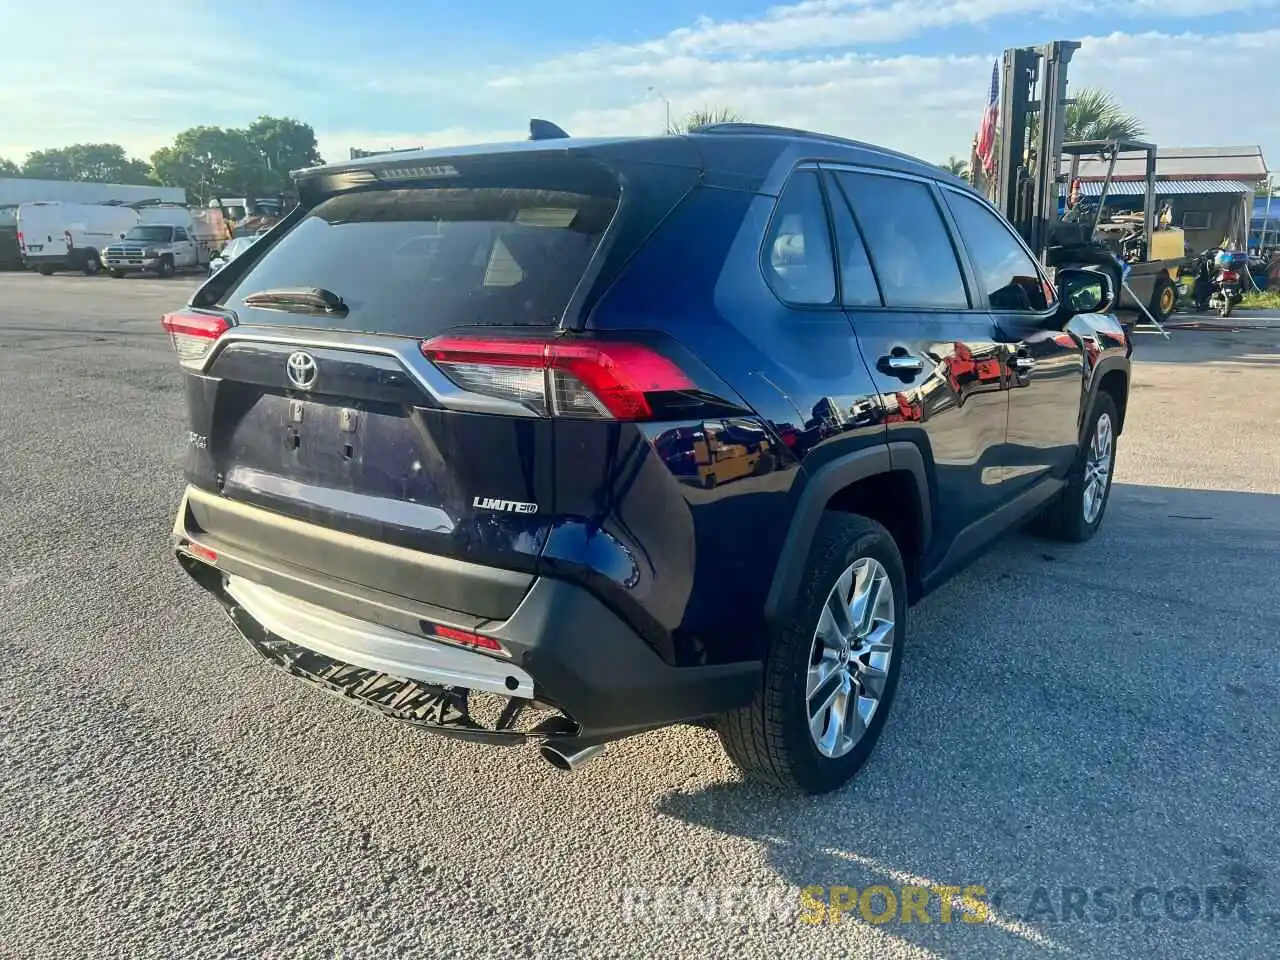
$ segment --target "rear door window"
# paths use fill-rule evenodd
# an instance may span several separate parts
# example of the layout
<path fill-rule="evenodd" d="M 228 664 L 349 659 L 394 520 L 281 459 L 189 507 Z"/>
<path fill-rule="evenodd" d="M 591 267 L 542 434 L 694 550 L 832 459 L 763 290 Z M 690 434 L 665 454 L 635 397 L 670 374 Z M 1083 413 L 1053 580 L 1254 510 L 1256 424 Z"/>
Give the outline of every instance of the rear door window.
<path fill-rule="evenodd" d="M 558 191 L 487 187 L 382 189 L 338 195 L 319 204 L 271 248 L 220 300 L 245 322 L 316 326 L 423 337 L 463 325 L 556 325 L 585 272 L 616 209 L 617 198 Z M 348 307 L 347 315 L 301 315 L 244 306 L 243 297 L 264 290 L 317 286 L 340 296 Z"/>
<path fill-rule="evenodd" d="M 841 171 L 836 177 L 862 231 L 886 307 L 962 310 L 970 307 L 961 270 L 948 232 L 929 186 L 923 182 L 896 177 Z"/>

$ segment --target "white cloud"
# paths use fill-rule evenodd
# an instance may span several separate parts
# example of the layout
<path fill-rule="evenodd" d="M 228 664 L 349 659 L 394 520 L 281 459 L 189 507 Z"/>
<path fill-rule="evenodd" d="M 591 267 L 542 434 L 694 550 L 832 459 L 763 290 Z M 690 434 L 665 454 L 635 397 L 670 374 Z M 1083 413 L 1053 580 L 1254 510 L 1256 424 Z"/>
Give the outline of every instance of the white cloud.
<path fill-rule="evenodd" d="M 289 114 L 314 124 L 325 157 L 344 159 L 350 146 L 375 148 L 521 139 L 529 116 L 544 116 L 581 135 L 660 132 L 667 98 L 676 117 L 703 106 L 728 106 L 754 120 L 804 127 L 855 137 L 936 159 L 965 154 L 983 105 L 993 59 L 1009 33 L 1021 40 L 1067 36 L 1084 25 L 1104 34 L 1085 41 L 1071 68 L 1072 86 L 1103 85 L 1144 121 L 1156 142 L 1180 145 L 1259 142 L 1280 161 L 1280 114 L 1250 108 L 1247 92 L 1274 89 L 1273 53 L 1280 44 L 1280 29 L 1262 29 L 1280 0 L 1224 0 L 1214 7 L 1213 27 L 1231 29 L 1232 11 L 1241 11 L 1239 33 L 1210 37 L 1179 31 L 1202 28 L 1202 0 L 1079 0 L 1066 21 L 1047 20 L 1045 0 L 800 0 L 751 18 L 715 21 L 704 18 L 638 43 L 597 45 L 534 62 L 497 61 L 465 48 L 419 56 L 332 36 L 344 56 L 331 57 L 317 38 L 293 51 L 250 50 L 242 23 L 220 23 L 215 6 L 175 7 L 164 16 L 129 22 L 39 12 L 28 4 L 0 0 L 0 20 L 26 38 L 0 55 L 0 157 L 19 159 L 29 150 L 83 140 L 115 140 L 143 157 L 191 124 L 244 125 L 260 113 Z M 992 49 L 960 55 L 904 55 L 904 41 L 926 37 L 929 50 L 945 46 L 948 28 L 976 25 L 987 31 Z M 1149 23 L 1151 31 L 1103 33 L 1096 25 L 1134 26 Z M 1238 106 L 1224 108 L 1222 77 L 1240 94 Z"/>
<path fill-rule="evenodd" d="M 879 56 L 869 53 L 766 55 L 752 51 L 732 58 L 676 53 L 657 59 L 647 47 L 632 47 L 628 56 L 586 53 L 529 68 L 499 94 L 522 115 L 537 115 L 539 103 L 559 104 L 551 119 L 579 135 L 657 132 L 663 128 L 665 95 L 676 117 L 705 106 L 727 106 L 754 120 L 813 129 L 866 140 L 941 161 L 950 154 L 965 156 L 984 104 L 993 59 L 1000 51 L 974 56 Z M 1280 45 L 1280 29 L 1213 37 L 1171 32 L 1119 33 L 1085 39 L 1070 68 L 1071 87 L 1100 86 L 1113 92 L 1129 111 L 1140 117 L 1155 141 L 1172 145 L 1260 143 L 1280 166 L 1280 114 L 1251 108 L 1244 91 L 1272 89 L 1274 70 L 1266 53 Z M 1241 94 L 1236 108 L 1222 109 L 1222 77 Z M 824 0 L 827 5 L 847 5 L 847 0 Z M 645 96 L 650 85 L 662 92 Z"/>

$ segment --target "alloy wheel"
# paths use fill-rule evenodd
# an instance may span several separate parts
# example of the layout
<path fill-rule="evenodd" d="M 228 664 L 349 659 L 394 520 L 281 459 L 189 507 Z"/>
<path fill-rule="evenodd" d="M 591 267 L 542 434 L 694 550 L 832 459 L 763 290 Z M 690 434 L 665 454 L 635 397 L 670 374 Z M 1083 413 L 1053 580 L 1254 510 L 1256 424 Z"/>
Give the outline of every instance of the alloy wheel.
<path fill-rule="evenodd" d="M 1091 525 L 1097 520 L 1105 503 L 1114 455 L 1114 433 L 1111 419 L 1108 413 L 1102 413 L 1098 418 L 1085 462 L 1083 501 L 1084 521 Z"/>
<path fill-rule="evenodd" d="M 811 646 L 806 688 L 806 704 L 810 733 L 821 755 L 834 759 L 846 755 L 862 738 L 880 706 L 894 653 L 895 603 L 892 583 L 885 568 L 875 559 L 864 556 L 845 569 L 827 596 Z"/>

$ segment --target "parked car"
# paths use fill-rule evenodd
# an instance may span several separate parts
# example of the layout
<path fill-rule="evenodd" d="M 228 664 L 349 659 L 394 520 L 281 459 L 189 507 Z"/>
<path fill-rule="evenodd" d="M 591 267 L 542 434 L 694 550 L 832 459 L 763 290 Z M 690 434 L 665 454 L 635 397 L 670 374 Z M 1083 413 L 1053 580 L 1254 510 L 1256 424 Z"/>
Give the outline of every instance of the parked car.
<path fill-rule="evenodd" d="M 259 238 L 256 236 L 238 237 L 228 242 L 209 262 L 209 270 L 210 274 L 216 273 L 237 256 L 244 252 Z"/>
<path fill-rule="evenodd" d="M 80 203 L 53 201 L 23 203 L 18 205 L 15 219 L 19 252 L 25 267 L 46 276 L 56 272 L 72 270 L 89 275 L 98 274 L 102 263 L 102 252 L 111 242 L 116 241 L 138 222 L 138 213 L 130 207 L 116 204 Z"/>
<path fill-rule="evenodd" d="M 998 212 L 964 183 L 928 163 L 864 144 L 778 128 L 730 123 L 680 137 L 549 141 L 397 154 L 319 167 L 299 174 L 300 209 L 201 286 L 186 308 L 163 319 L 190 385 L 187 484 L 173 529 L 177 560 L 222 605 L 249 644 L 277 668 L 384 715 L 440 733 L 491 743 L 540 742 L 544 758 L 571 770 L 619 737 L 674 723 L 709 723 L 747 775 L 808 793 L 837 789 L 865 762 L 883 729 L 900 680 L 913 604 L 1001 535 L 1031 522 L 1047 537 L 1084 542 L 1102 523 L 1128 400 L 1130 344 L 1112 311 L 1117 292 L 1102 272 L 1063 271 L 1058 288 Z M 718 455 L 743 465 L 705 480 Z"/>
<path fill-rule="evenodd" d="M 122 239 L 107 246 L 103 253 L 103 262 L 112 277 L 118 279 L 132 272 L 144 272 L 153 273 L 162 278 L 169 278 L 180 272 L 188 272 L 206 269 L 210 261 L 209 246 L 192 234 L 189 214 L 185 219 L 187 223 L 154 223 L 141 224 L 128 231 Z"/>

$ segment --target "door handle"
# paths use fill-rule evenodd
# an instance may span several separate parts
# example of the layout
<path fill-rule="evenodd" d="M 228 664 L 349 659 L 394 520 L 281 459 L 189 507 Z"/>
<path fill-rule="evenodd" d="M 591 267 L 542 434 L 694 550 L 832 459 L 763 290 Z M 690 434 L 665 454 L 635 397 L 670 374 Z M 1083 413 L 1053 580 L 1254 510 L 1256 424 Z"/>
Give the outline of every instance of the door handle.
<path fill-rule="evenodd" d="M 1033 358 L 1025 356 L 1016 356 L 1012 358 L 1011 364 L 1018 372 L 1027 372 L 1035 368 L 1036 362 Z"/>
<path fill-rule="evenodd" d="M 895 374 L 904 374 L 917 373 L 923 370 L 923 360 L 918 357 L 902 354 L 891 354 L 880 358 L 878 365 L 882 369 Z"/>

